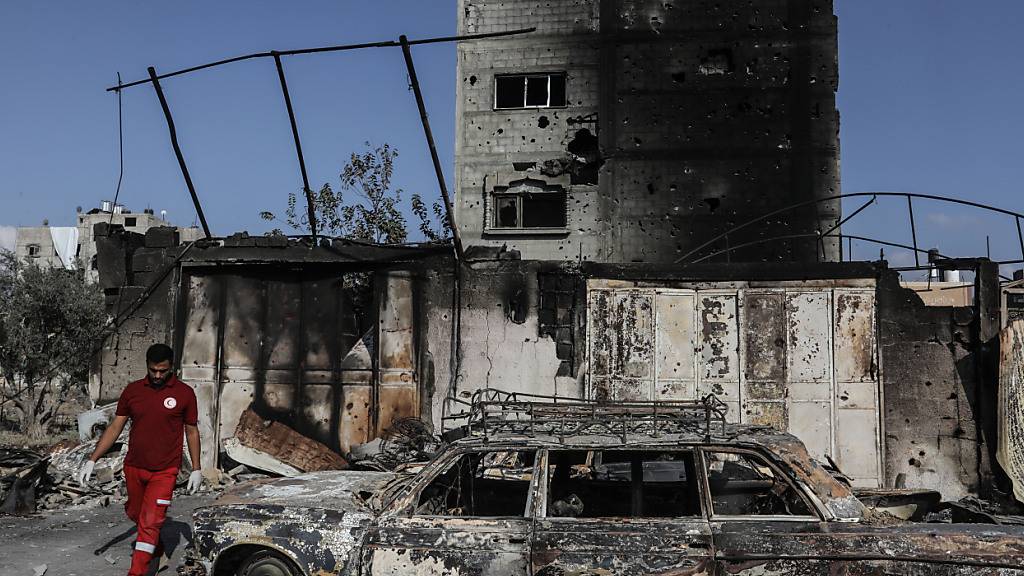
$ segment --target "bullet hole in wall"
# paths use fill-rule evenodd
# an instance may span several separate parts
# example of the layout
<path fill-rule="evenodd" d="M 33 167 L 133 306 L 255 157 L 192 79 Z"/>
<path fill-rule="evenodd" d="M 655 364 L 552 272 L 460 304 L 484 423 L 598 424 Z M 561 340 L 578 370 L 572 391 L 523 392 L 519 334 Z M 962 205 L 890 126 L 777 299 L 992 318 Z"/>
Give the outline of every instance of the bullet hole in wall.
<path fill-rule="evenodd" d="M 469 83 L 472 85 L 470 86 L 475 85 L 476 81 L 477 83 L 477 78 L 475 75 L 471 75 L 469 78 Z"/>
<path fill-rule="evenodd" d="M 546 128 L 548 127 L 550 123 L 547 117 L 545 116 L 540 116 L 538 120 L 538 127 L 542 129 Z"/>

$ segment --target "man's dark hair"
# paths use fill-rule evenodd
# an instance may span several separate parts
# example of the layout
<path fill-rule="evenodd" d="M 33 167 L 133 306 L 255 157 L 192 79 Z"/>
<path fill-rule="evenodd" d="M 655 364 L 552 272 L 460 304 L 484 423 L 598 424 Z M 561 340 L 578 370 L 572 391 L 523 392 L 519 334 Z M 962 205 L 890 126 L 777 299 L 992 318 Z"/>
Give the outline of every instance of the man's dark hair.
<path fill-rule="evenodd" d="M 173 363 L 174 357 L 174 351 L 166 344 L 152 344 L 147 350 L 146 355 L 146 362 L 150 364 L 155 364 L 168 361 Z"/>

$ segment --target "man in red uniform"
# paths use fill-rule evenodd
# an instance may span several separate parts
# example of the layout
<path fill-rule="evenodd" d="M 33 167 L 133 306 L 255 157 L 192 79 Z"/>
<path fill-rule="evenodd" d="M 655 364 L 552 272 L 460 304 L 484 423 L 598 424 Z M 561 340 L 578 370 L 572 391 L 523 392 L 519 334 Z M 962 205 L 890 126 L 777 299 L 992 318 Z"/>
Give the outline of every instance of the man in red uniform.
<path fill-rule="evenodd" d="M 147 377 L 130 383 L 121 394 L 113 421 L 100 438 L 94 451 L 79 471 L 77 478 L 80 484 L 85 485 L 92 473 L 96 461 L 113 446 L 129 419 L 132 423 L 129 435 L 129 448 L 124 464 L 125 481 L 128 495 L 125 507 L 127 515 L 137 526 L 137 538 L 128 576 L 145 574 L 153 556 L 161 556 L 163 552 L 159 536 L 173 492 L 182 457 L 182 436 L 186 437 L 193 469 L 187 485 L 189 493 L 195 493 L 203 483 L 200 468 L 200 438 L 197 426 L 197 402 L 193 389 L 176 378 L 172 372 L 173 352 L 167 345 L 155 344 L 146 351 Z"/>

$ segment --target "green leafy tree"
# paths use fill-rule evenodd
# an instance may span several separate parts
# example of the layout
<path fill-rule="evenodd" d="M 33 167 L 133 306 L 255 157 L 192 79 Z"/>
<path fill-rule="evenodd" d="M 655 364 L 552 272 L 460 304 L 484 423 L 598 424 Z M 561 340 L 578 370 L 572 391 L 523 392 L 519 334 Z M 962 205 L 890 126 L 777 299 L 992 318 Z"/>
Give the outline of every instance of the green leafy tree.
<path fill-rule="evenodd" d="M 90 365 L 98 339 L 107 321 L 102 293 L 98 285 L 86 283 L 80 271 L 44 267 L 28 262 L 20 262 L 10 251 L 0 251 L 0 366 L 4 379 L 0 394 L 0 401 L 14 406 L 21 432 L 33 438 L 40 438 L 45 435 L 60 405 L 73 394 L 85 391 Z"/>
<path fill-rule="evenodd" d="M 404 243 L 408 237 L 407 222 L 400 209 L 403 192 L 402 188 L 393 188 L 391 183 L 398 152 L 388 144 L 374 147 L 368 141 L 362 154 L 352 153 L 340 175 L 339 190 L 334 189 L 326 182 L 314 196 L 314 213 L 320 234 L 386 244 Z M 443 241 L 450 236 L 441 205 L 435 202 L 429 209 L 418 193 L 411 196 L 412 211 L 419 221 L 419 230 L 428 241 Z M 310 228 L 305 197 L 293 192 L 288 195 L 284 222 L 293 229 L 309 232 Z M 265 211 L 260 214 L 263 219 L 272 221 L 279 220 L 273 212 Z M 345 194 L 352 195 L 351 201 Z"/>

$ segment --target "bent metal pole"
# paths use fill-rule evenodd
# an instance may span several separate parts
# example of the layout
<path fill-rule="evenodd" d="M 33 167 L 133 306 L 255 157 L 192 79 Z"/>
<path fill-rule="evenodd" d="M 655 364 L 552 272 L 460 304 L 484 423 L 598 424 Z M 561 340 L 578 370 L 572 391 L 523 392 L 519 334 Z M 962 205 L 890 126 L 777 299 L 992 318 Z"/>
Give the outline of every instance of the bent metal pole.
<path fill-rule="evenodd" d="M 211 238 L 212 236 L 182 153 L 177 138 L 175 126 L 167 103 L 161 87 L 154 67 L 148 67 L 148 72 L 161 105 L 168 127 L 171 143 L 184 179 L 190 193 L 199 219 L 203 228 L 206 238 Z"/>

